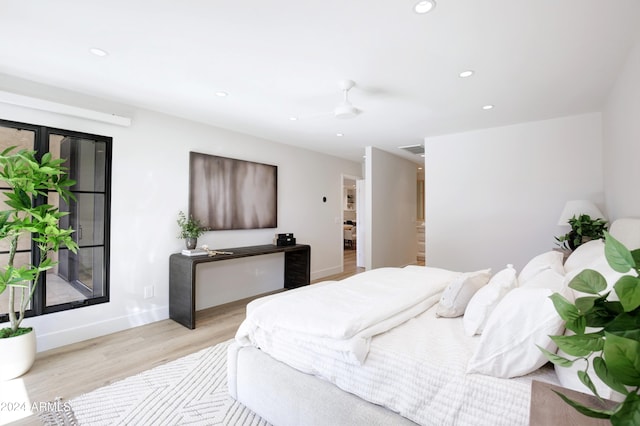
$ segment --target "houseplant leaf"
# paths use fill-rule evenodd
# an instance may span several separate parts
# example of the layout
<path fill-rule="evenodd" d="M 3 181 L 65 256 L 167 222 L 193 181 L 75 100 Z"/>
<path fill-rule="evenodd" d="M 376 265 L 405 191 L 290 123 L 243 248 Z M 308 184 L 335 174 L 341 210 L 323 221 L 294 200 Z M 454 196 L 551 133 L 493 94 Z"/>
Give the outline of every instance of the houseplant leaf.
<path fill-rule="evenodd" d="M 624 403 L 619 408 L 611 417 L 610 419 L 613 426 L 634 426 L 640 424 L 640 396 L 635 393 L 629 393 L 625 399 Z"/>
<path fill-rule="evenodd" d="M 566 321 L 573 320 L 577 319 L 580 315 L 578 309 L 563 296 L 558 293 L 555 293 L 548 297 L 550 297 L 558 313 L 562 319 Z"/>
<path fill-rule="evenodd" d="M 625 312 L 630 312 L 640 306 L 640 279 L 632 276 L 622 276 L 617 282 L 613 288 L 618 296 L 620 302 L 624 308 Z"/>
<path fill-rule="evenodd" d="M 570 288 L 588 294 L 598 294 L 607 289 L 607 283 L 604 277 L 597 271 L 589 269 L 585 269 L 572 279 L 569 285 Z"/>
<path fill-rule="evenodd" d="M 556 310 L 560 316 L 566 323 L 566 327 L 578 334 L 583 334 L 586 327 L 586 318 L 579 312 L 577 307 L 572 304 L 564 297 L 558 293 L 553 293 L 550 297 L 554 305 Z"/>
<path fill-rule="evenodd" d="M 640 265 L 640 249 L 636 249 L 631 251 L 632 258 L 633 258 L 636 265 Z"/>
<path fill-rule="evenodd" d="M 619 301 L 611 302 L 604 300 L 596 300 L 594 303 L 594 307 L 585 313 L 586 324 L 590 327 L 604 327 L 610 323 L 620 314 L 625 311 Z"/>
<path fill-rule="evenodd" d="M 574 302 L 575 305 L 581 313 L 585 314 L 588 313 L 597 305 L 601 306 L 604 301 L 606 297 L 604 296 L 589 296 L 585 297 L 576 298 Z"/>
<path fill-rule="evenodd" d="M 609 373 L 608 369 L 604 360 L 602 357 L 595 357 L 592 364 L 597 376 L 608 386 L 612 389 L 624 395 L 625 395 L 629 392 L 622 383 Z"/>
<path fill-rule="evenodd" d="M 577 402 L 554 390 L 555 393 L 568 404 L 574 408 L 580 413 L 590 417 L 596 418 L 609 419 L 613 413 L 611 410 L 599 410 L 590 408 L 583 405 Z"/>
<path fill-rule="evenodd" d="M 604 345 L 604 340 L 602 336 L 598 334 L 584 334 L 582 335 L 571 335 L 567 336 L 563 335 L 559 336 L 551 336 L 551 338 L 561 350 L 572 356 L 583 357 L 590 355 L 592 352 L 601 351 Z"/>
<path fill-rule="evenodd" d="M 540 351 L 542 351 L 549 361 L 556 365 L 564 367 L 568 367 L 572 366 L 575 360 L 571 360 L 567 359 L 547 350 L 541 346 L 537 345 Z"/>
<path fill-rule="evenodd" d="M 610 373 L 625 385 L 640 386 L 640 351 L 640 342 L 610 333 L 605 332 L 604 355 L 605 360 Z"/>
<path fill-rule="evenodd" d="M 600 397 L 595 386 L 593 382 L 586 371 L 578 371 L 577 374 L 580 380 L 596 397 L 600 398 Z"/>
<path fill-rule="evenodd" d="M 607 232 L 605 232 L 606 237 L 605 240 L 605 256 L 609 265 L 617 272 L 624 273 L 628 272 L 631 268 L 635 268 L 635 262 L 631 253 L 623 244 L 618 241 Z"/>
<path fill-rule="evenodd" d="M 640 316 L 629 313 L 622 313 L 609 322 L 606 327 L 606 331 L 616 335 L 639 341 L 640 341 Z"/>

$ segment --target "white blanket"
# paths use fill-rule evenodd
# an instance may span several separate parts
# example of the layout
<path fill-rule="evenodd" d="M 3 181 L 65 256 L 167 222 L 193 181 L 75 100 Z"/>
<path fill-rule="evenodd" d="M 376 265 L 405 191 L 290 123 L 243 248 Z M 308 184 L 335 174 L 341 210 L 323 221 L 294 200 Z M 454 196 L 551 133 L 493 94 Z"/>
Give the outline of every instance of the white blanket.
<path fill-rule="evenodd" d="M 329 353 L 352 364 L 362 364 L 367 356 L 372 336 L 382 333 L 422 313 L 438 302 L 441 291 L 460 273 L 437 268 L 408 266 L 404 268 L 380 268 L 350 277 L 338 282 L 328 282 L 298 289 L 253 301 L 247 306 L 247 317 L 238 330 L 235 340 L 241 345 L 268 346 L 273 339 L 302 345 L 322 353 Z"/>

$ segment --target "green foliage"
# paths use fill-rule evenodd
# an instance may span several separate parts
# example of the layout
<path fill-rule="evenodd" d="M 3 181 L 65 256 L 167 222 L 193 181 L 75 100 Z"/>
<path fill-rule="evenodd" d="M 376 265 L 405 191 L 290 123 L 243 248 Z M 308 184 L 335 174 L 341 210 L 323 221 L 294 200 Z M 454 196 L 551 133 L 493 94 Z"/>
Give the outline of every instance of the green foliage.
<path fill-rule="evenodd" d="M 555 238 L 558 245 L 564 249 L 574 250 L 583 243 L 589 240 L 600 239 L 604 238 L 604 234 L 607 230 L 607 221 L 600 218 L 593 219 L 588 215 L 584 214 L 577 217 L 575 216 L 568 220 L 571 230 L 566 234 Z"/>
<path fill-rule="evenodd" d="M 178 238 L 184 239 L 189 238 L 198 238 L 203 234 L 205 230 L 198 219 L 194 219 L 192 215 L 187 218 L 184 212 L 180 211 L 178 215 L 177 223 L 180 228 L 180 232 Z"/>
<path fill-rule="evenodd" d="M 612 288 L 618 300 L 608 300 L 612 293 L 607 291 L 606 279 L 597 271 L 587 269 L 578 274 L 568 285 L 575 290 L 592 295 L 578 298 L 572 303 L 557 293 L 550 296 L 560 317 L 566 321 L 566 327 L 576 333 L 570 336 L 550 336 L 560 349 L 569 355 L 578 358 L 570 359 L 542 350 L 550 361 L 562 367 L 570 367 L 576 360 L 585 359 L 589 363 L 591 358 L 594 372 L 609 388 L 625 395 L 625 399 L 611 410 L 595 410 L 584 406 L 562 395 L 562 399 L 581 413 L 591 417 L 606 418 L 614 425 L 640 425 L 640 277 L 640 250 L 631 251 L 605 231 L 605 254 L 608 264 L 616 271 L 622 273 L 631 273 L 620 278 Z M 578 373 L 579 379 L 598 397 L 596 390 L 586 368 Z"/>
<path fill-rule="evenodd" d="M 69 179 L 63 166 L 64 159 L 53 159 L 51 153 L 46 153 L 38 160 L 35 151 L 22 150 L 15 152 L 15 147 L 11 147 L 0 153 L 0 180 L 11 189 L 4 190 L 5 202 L 5 210 L 0 211 L 0 239 L 9 241 L 9 253 L 7 265 L 0 267 L 0 293 L 9 290 L 9 305 L 7 311 L 9 316 L 11 335 L 20 335 L 20 325 L 25 316 L 25 312 L 33 296 L 41 273 L 53 267 L 56 264 L 47 257 L 48 253 L 57 251 L 62 247 L 66 247 L 73 252 L 77 252 L 77 245 L 72 239 L 73 229 L 60 229 L 59 221 L 67 212 L 60 212 L 58 208 L 47 204 L 34 205 L 34 200 L 39 197 L 47 197 L 51 192 L 55 192 L 65 201 L 74 198 L 69 189 L 76 182 Z M 39 263 L 14 267 L 14 260 L 20 238 L 30 237 L 36 243 L 39 253 Z"/>
<path fill-rule="evenodd" d="M 0 339 L 4 338 L 15 337 L 31 332 L 33 329 L 30 327 L 26 328 L 19 328 L 15 331 L 11 328 L 4 328 L 0 329 Z"/>

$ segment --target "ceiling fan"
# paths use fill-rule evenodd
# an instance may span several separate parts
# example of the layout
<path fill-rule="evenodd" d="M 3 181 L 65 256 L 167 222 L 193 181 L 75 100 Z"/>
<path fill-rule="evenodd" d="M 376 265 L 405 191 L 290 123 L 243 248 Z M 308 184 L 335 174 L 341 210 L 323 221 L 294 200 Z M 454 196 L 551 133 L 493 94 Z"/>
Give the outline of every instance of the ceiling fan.
<path fill-rule="evenodd" d="M 332 115 L 336 118 L 343 119 L 347 119 L 354 118 L 363 112 L 354 106 L 349 100 L 348 96 L 349 90 L 355 87 L 356 83 L 352 80 L 345 79 L 338 82 L 339 87 L 343 93 L 343 100 L 330 112 L 326 112 L 303 117 L 307 119 L 322 117 L 326 117 Z M 299 117 L 295 116 L 289 118 L 295 122 Z"/>
<path fill-rule="evenodd" d="M 343 101 L 339 105 L 334 108 L 334 115 L 336 118 L 345 119 L 354 118 L 359 115 L 362 111 L 352 105 L 348 98 L 348 94 L 349 90 L 355 86 L 355 82 L 352 80 L 339 80 L 339 86 L 343 92 L 344 96 Z"/>

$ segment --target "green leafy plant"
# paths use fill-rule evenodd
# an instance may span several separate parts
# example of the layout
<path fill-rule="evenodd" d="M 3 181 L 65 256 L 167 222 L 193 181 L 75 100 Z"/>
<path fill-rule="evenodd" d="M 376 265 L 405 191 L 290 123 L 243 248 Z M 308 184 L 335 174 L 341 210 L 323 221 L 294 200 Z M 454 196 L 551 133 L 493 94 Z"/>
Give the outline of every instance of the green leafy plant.
<path fill-rule="evenodd" d="M 604 236 L 604 232 L 607 231 L 607 221 L 600 218 L 593 219 L 588 215 L 584 214 L 577 217 L 575 216 L 568 220 L 571 230 L 566 234 L 555 238 L 559 246 L 565 249 L 574 250 L 579 246 L 585 242 L 596 239 L 602 239 Z"/>
<path fill-rule="evenodd" d="M 30 332 L 30 328 L 19 328 L 37 286 L 41 274 L 57 264 L 48 257 L 48 253 L 58 251 L 60 247 L 65 246 L 73 252 L 77 252 L 77 245 L 72 238 L 73 229 L 61 229 L 59 223 L 60 219 L 69 213 L 59 211 L 58 207 L 47 204 L 36 205 L 33 201 L 40 197 L 47 197 L 51 191 L 59 194 L 60 198 L 67 201 L 74 196 L 68 189 L 76 182 L 68 178 L 63 159 L 53 159 L 50 153 L 45 153 L 39 160 L 35 151 L 22 150 L 15 152 L 16 147 L 11 147 L 0 153 L 0 184 L 9 188 L 3 192 L 5 197 L 4 203 L 6 210 L 0 211 L 0 239 L 9 241 L 8 264 L 0 269 L 0 294 L 8 290 L 8 312 L 10 327 L 0 331 L 0 337 L 10 337 Z M 37 245 L 38 254 L 32 253 L 32 263 L 16 266 L 14 262 L 20 238 L 28 238 L 29 234 Z"/>
<path fill-rule="evenodd" d="M 597 376 L 611 389 L 624 395 L 624 400 L 609 410 L 599 410 L 587 407 L 559 393 L 564 401 L 586 416 L 609 419 L 613 425 L 640 425 L 640 277 L 640 250 L 629 251 L 624 245 L 605 232 L 605 257 L 612 269 L 620 273 L 626 273 L 633 271 L 631 275 L 622 276 L 613 287 L 617 300 L 611 291 L 607 291 L 607 282 L 599 272 L 589 269 L 582 270 L 570 283 L 568 287 L 590 295 L 577 298 L 573 304 L 558 293 L 553 294 L 551 298 L 557 311 L 566 324 L 566 328 L 574 332 L 575 335 L 550 336 L 560 349 L 575 359 L 565 358 L 540 348 L 551 362 L 562 367 L 571 367 L 576 360 L 585 359 L 588 366 L 578 373 L 579 380 L 599 398 L 596 388 L 587 371 L 590 360 Z"/>
<path fill-rule="evenodd" d="M 184 212 L 180 211 L 178 215 L 177 223 L 180 228 L 180 232 L 178 238 L 184 239 L 189 238 L 198 238 L 203 234 L 205 230 L 202 226 L 200 221 L 192 217 L 191 215 L 187 218 Z"/>

